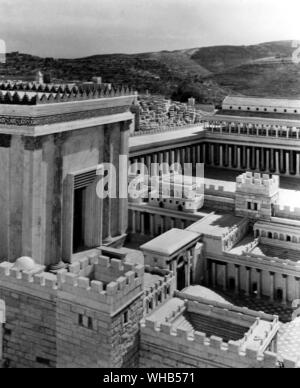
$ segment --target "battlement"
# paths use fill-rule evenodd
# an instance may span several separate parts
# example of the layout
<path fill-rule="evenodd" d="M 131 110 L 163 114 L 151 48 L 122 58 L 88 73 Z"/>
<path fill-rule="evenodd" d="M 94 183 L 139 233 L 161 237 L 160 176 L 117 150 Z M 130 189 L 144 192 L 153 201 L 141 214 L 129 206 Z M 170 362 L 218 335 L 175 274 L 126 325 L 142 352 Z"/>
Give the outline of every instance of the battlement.
<path fill-rule="evenodd" d="M 276 217 L 285 218 L 289 219 L 300 220 L 300 207 L 298 208 L 285 205 L 286 206 L 282 206 L 278 204 L 275 204 L 274 207 L 274 213 Z"/>
<path fill-rule="evenodd" d="M 19 105 L 34 105 L 47 104 L 62 103 L 86 100 L 118 97 L 134 95 L 136 93 L 128 87 L 120 86 L 110 86 L 103 84 L 96 84 L 92 85 L 88 88 L 84 88 L 80 86 L 60 85 L 53 85 L 33 83 L 9 83 L 5 82 L 0 84 L 0 104 Z"/>
<path fill-rule="evenodd" d="M 144 316 L 150 313 L 159 306 L 172 297 L 175 289 L 176 280 L 173 272 L 166 269 L 162 269 L 157 267 L 152 267 L 148 265 L 145 268 L 145 278 L 144 301 Z M 148 279 L 148 281 L 145 280 Z"/>
<path fill-rule="evenodd" d="M 214 356 L 216 361 L 219 355 L 220 362 L 226 362 L 226 358 L 233 365 L 239 365 L 250 366 L 256 368 L 275 368 L 279 366 L 279 362 L 287 368 L 300 368 L 300 360 L 296 359 L 288 358 L 281 359 L 277 354 L 269 351 L 257 351 L 238 342 L 234 341 L 224 342 L 222 338 L 215 336 L 208 337 L 205 333 L 194 331 L 192 333 L 189 329 L 179 328 L 175 328 L 169 323 L 160 323 L 150 318 L 146 318 L 141 324 L 142 336 L 142 342 L 150 335 L 152 341 L 156 338 L 155 343 L 159 343 L 162 345 L 167 344 L 175 348 L 181 345 L 183 350 L 181 355 L 188 358 L 192 352 L 194 358 L 204 359 L 206 353 Z"/>
<path fill-rule="evenodd" d="M 274 175 L 270 178 L 269 174 L 262 174 L 258 173 L 246 172 L 237 177 L 236 182 L 236 192 L 251 194 L 262 195 L 270 197 L 278 193 L 279 189 L 279 176 Z"/>
<path fill-rule="evenodd" d="M 185 306 L 177 306 L 177 310 L 172 312 L 175 319 L 162 321 L 156 316 L 151 316 L 143 320 L 141 324 L 141 341 L 149 346 L 154 343 L 155 347 L 159 346 L 163 349 L 167 346 L 171 358 L 172 350 L 177 351 L 182 348 L 181 353 L 187 363 L 202 362 L 203 359 L 218 361 L 223 365 L 245 367 L 269 367 L 274 368 L 279 366 L 279 362 L 284 364 L 285 368 L 293 368 L 300 367 L 299 360 L 279 358 L 276 353 L 271 352 L 267 350 L 275 337 L 279 328 L 280 324 L 277 317 L 243 308 L 239 308 L 232 305 L 225 305 L 213 302 L 212 306 L 205 300 L 197 297 L 195 301 L 192 296 L 176 292 L 176 295 L 180 297 L 188 296 L 190 300 L 185 300 Z M 217 312 L 227 317 L 232 314 L 236 314 L 238 319 L 244 318 L 246 323 L 249 328 L 242 339 L 238 341 L 231 340 L 227 341 L 220 337 L 215 335 L 209 335 L 203 331 L 193 330 L 189 327 L 175 325 L 174 320 L 180 315 L 189 310 L 198 311 L 200 316 L 204 309 L 208 311 L 210 318 L 212 313 Z"/>
<path fill-rule="evenodd" d="M 6 262 L 0 263 L 0 283 L 2 287 L 31 294 L 35 296 L 39 296 L 48 300 L 52 298 L 72 299 L 76 298 L 84 304 L 92 306 L 97 309 L 112 313 L 120 308 L 143 292 L 144 267 L 141 265 L 131 265 L 118 260 L 99 255 L 81 259 L 78 263 L 72 264 L 69 271 L 63 270 L 56 275 L 44 271 L 44 267 L 39 266 L 31 271 L 23 271 L 18 269 L 13 263 Z"/>

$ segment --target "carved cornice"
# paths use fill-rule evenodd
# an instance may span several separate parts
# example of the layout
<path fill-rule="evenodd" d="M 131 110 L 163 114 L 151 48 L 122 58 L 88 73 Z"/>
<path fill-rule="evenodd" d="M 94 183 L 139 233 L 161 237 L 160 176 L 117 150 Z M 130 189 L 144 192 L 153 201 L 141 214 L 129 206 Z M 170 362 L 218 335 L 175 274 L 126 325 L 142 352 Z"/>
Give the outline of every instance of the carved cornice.
<path fill-rule="evenodd" d="M 30 117 L 22 116 L 24 117 L 19 117 L 4 115 L 0 115 L 0 125 L 15 126 L 36 126 L 74 121 L 78 120 L 82 120 L 102 116 L 110 115 L 122 113 L 128 111 L 128 104 L 123 106 L 111 107 L 81 112 L 76 112 L 36 117 Z"/>

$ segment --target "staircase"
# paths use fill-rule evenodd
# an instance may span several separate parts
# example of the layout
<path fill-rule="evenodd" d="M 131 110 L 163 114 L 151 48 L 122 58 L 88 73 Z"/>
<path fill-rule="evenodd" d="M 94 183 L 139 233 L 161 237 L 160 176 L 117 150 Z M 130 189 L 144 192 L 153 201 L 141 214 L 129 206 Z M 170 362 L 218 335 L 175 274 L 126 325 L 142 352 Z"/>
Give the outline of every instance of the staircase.
<path fill-rule="evenodd" d="M 209 337 L 213 335 L 220 337 L 224 340 L 223 341 L 227 342 L 231 340 L 236 341 L 242 339 L 248 330 L 248 328 L 235 324 L 214 318 L 210 316 L 207 316 L 194 313 L 186 313 L 186 319 L 191 323 L 193 327 L 196 331 L 205 333 Z"/>
<path fill-rule="evenodd" d="M 173 323 L 172 326 L 174 329 L 178 329 L 177 328 L 193 332 L 194 330 L 194 328 L 184 315 L 180 315 Z"/>

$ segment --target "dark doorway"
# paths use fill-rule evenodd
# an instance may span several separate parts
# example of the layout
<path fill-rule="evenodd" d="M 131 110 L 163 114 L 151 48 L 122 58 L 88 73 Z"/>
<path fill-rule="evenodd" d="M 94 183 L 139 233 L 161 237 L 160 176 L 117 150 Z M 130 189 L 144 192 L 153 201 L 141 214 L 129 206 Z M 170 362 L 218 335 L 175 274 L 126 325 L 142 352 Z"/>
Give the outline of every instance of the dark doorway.
<path fill-rule="evenodd" d="M 79 188 L 81 189 L 76 189 L 74 193 L 74 202 L 73 235 L 73 251 L 74 253 L 79 252 L 84 249 L 84 200 L 86 189 L 87 188 Z"/>
<path fill-rule="evenodd" d="M 257 295 L 258 293 L 258 285 L 256 282 L 252 284 L 252 294 Z"/>
<path fill-rule="evenodd" d="M 276 300 L 278 301 L 282 301 L 283 299 L 283 290 L 281 289 L 277 289 L 276 292 Z"/>
<path fill-rule="evenodd" d="M 236 283 L 235 285 L 235 280 L 234 278 L 230 278 L 229 281 L 229 289 L 230 291 L 234 291 L 235 289 Z"/>
<path fill-rule="evenodd" d="M 145 213 L 144 216 L 144 228 L 145 234 L 149 234 L 150 232 L 150 215 L 149 213 Z"/>
<path fill-rule="evenodd" d="M 177 266 L 177 290 L 181 291 L 183 289 L 186 287 L 185 270 L 185 265 L 184 261 L 181 261 Z"/>

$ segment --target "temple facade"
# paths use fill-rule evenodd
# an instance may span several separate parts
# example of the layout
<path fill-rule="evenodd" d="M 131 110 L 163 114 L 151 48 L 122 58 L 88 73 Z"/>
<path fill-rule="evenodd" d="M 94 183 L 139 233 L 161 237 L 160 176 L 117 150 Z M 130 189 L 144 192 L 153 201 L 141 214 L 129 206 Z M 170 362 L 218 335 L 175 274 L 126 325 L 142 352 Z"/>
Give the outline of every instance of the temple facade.
<path fill-rule="evenodd" d="M 99 84 L 89 91 L 77 87 L 31 84 L 27 85 L 9 84 L 1 84 L 0 89 L 0 157 L 2 170 L 0 188 L 1 199 L 0 256 L 12 261 L 22 256 L 29 256 L 42 265 L 54 266 L 61 261 L 72 262 L 73 255 L 81 251 L 107 244 L 116 243 L 124 238 L 127 228 L 127 201 L 115 199 L 99 199 L 96 194 L 97 181 L 101 178 L 96 174 L 102 164 L 109 163 L 118 166 L 117 172 L 127 174 L 126 165 L 119 166 L 119 155 L 128 155 L 129 128 L 134 116 L 128 111 L 136 96 L 132 91 L 124 89 L 108 89 Z M 119 174 L 116 180 L 118 193 L 119 187 Z"/>

